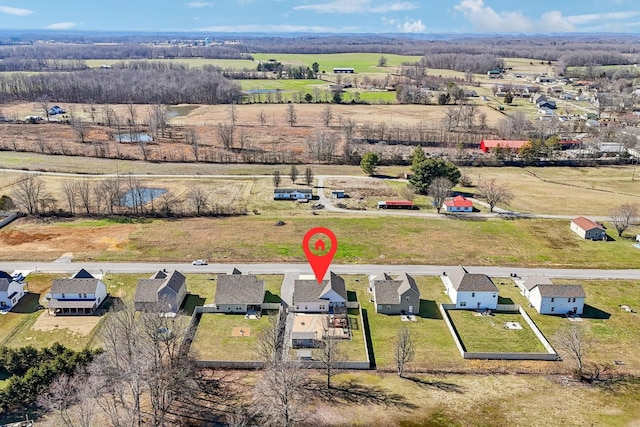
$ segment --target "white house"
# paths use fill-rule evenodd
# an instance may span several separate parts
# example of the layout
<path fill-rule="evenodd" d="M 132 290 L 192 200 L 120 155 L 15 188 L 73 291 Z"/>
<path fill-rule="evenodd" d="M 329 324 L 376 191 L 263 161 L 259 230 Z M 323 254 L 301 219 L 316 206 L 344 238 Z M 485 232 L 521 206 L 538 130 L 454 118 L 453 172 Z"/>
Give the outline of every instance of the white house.
<path fill-rule="evenodd" d="M 554 283 L 545 275 L 535 275 L 527 278 L 523 280 L 518 282 L 518 286 L 521 292 L 525 297 L 529 298 L 532 289 L 539 285 L 550 285 Z"/>
<path fill-rule="evenodd" d="M 473 203 L 469 200 L 463 196 L 459 195 L 451 199 L 447 200 L 443 203 L 446 212 L 473 212 Z"/>
<path fill-rule="evenodd" d="M 80 271 L 70 278 L 60 278 L 53 281 L 50 293 L 50 300 L 48 304 L 48 309 L 51 314 L 58 315 L 89 315 L 94 314 L 97 309 L 107 299 L 107 294 L 106 285 L 100 280 L 95 278 L 85 270 L 81 269 Z"/>
<path fill-rule="evenodd" d="M 311 189 L 294 189 L 278 188 L 274 190 L 274 200 L 294 200 L 305 199 L 310 200 L 314 197 Z"/>
<path fill-rule="evenodd" d="M 13 279 L 12 276 L 5 272 L 0 271 L 0 310 L 9 310 L 13 308 L 24 295 L 24 284 Z"/>
<path fill-rule="evenodd" d="M 582 314 L 586 295 L 581 285 L 572 285 L 564 284 L 560 285 L 552 284 L 542 284 L 536 286 L 530 291 L 529 300 L 540 314 Z"/>
<path fill-rule="evenodd" d="M 331 271 L 329 280 L 324 280 L 320 286 L 315 279 L 305 280 L 295 280 L 294 284 L 293 303 L 290 309 L 296 312 L 319 313 L 332 313 L 346 310 L 347 294 L 344 279 Z"/>
<path fill-rule="evenodd" d="M 593 221 L 588 219 L 584 217 L 577 217 L 571 221 L 570 229 L 581 237 L 585 239 L 598 240 L 602 240 L 606 239 L 606 232 L 604 228 Z"/>
<path fill-rule="evenodd" d="M 456 308 L 467 309 L 496 309 L 498 301 L 498 289 L 489 277 L 483 274 L 470 274 L 463 266 L 458 266 L 441 277 L 446 289 L 447 294 Z"/>

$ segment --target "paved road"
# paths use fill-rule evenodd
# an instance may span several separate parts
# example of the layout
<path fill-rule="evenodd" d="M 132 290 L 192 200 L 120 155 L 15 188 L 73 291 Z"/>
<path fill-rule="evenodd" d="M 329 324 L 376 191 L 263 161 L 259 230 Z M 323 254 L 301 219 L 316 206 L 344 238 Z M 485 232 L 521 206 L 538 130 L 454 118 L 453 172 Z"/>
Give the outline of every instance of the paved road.
<path fill-rule="evenodd" d="M 299 263 L 245 264 L 212 264 L 205 266 L 194 266 L 190 264 L 176 263 L 107 263 L 89 262 L 85 263 L 73 262 L 64 263 L 20 262 L 0 262 L 0 270 L 11 272 L 15 270 L 57 273 L 74 273 L 83 267 L 92 273 L 100 274 L 115 273 L 151 273 L 164 268 L 171 270 L 175 269 L 185 273 L 214 273 L 229 272 L 235 267 L 244 273 L 261 274 L 285 274 L 286 282 L 292 284 L 294 278 L 299 274 L 313 275 L 310 265 Z M 616 270 L 535 268 L 465 266 L 472 273 L 482 273 L 494 277 L 508 277 L 513 273 L 525 277 L 537 274 L 544 274 L 553 278 L 596 279 L 640 279 L 640 269 Z M 333 264 L 330 269 L 339 274 L 355 274 L 378 275 L 384 272 L 398 274 L 405 272 L 415 275 L 440 275 L 453 266 L 433 265 L 395 265 Z M 291 290 L 283 289 L 283 297 L 286 301 L 290 301 L 292 292 L 292 285 Z"/>

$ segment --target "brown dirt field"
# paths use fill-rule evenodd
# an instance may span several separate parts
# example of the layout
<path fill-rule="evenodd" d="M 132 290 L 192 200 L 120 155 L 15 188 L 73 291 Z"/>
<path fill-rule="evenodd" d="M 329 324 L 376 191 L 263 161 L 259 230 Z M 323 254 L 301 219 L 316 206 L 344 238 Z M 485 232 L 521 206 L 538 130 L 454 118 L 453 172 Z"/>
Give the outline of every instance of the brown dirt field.
<path fill-rule="evenodd" d="M 234 337 L 247 337 L 251 336 L 251 328 L 249 327 L 234 327 L 231 336 Z"/>
<path fill-rule="evenodd" d="M 44 311 L 38 318 L 32 326 L 30 330 L 39 331 L 50 331 L 60 329 L 67 329 L 72 332 L 87 336 L 97 325 L 102 318 L 98 316 L 54 316 L 49 314 L 48 311 Z"/>
<path fill-rule="evenodd" d="M 0 259 L 30 260 L 37 259 L 55 260 L 63 254 L 70 251 L 87 255 L 95 254 L 105 251 L 117 251 L 122 249 L 128 241 L 130 234 L 138 229 L 140 225 L 132 224 L 111 224 L 107 226 L 85 226 L 55 227 L 29 219 L 20 219 L 0 231 Z"/>

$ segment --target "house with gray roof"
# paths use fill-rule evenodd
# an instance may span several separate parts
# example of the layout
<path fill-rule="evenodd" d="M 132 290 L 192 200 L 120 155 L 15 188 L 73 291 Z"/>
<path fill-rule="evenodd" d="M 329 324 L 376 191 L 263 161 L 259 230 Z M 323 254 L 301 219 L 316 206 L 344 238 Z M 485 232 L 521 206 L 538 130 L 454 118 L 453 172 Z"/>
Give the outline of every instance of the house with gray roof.
<path fill-rule="evenodd" d="M 532 289 L 539 285 L 543 285 L 554 284 L 547 276 L 540 274 L 537 275 L 531 276 L 523 280 L 518 281 L 517 284 L 522 294 L 523 295 L 528 298 Z"/>
<path fill-rule="evenodd" d="M 187 293 L 186 280 L 186 276 L 175 270 L 169 274 L 164 271 L 158 271 L 148 279 L 139 279 L 134 298 L 134 306 L 136 310 L 141 311 L 159 310 L 163 312 L 168 312 L 177 313 L 181 306 Z"/>
<path fill-rule="evenodd" d="M 320 284 L 314 279 L 310 279 L 294 280 L 293 303 L 289 310 L 297 312 L 320 313 L 331 313 L 344 312 L 346 309 L 347 295 L 345 281 L 337 274 L 330 272 L 329 279 L 324 281 Z"/>
<path fill-rule="evenodd" d="M 9 310 L 13 308 L 24 295 L 24 284 L 16 280 L 10 275 L 4 271 L 0 271 L 0 310 Z"/>
<path fill-rule="evenodd" d="M 562 315 L 567 314 L 582 314 L 583 312 L 586 295 L 583 286 L 576 284 L 555 284 L 550 280 L 544 276 L 544 281 L 538 275 L 536 280 L 530 280 L 529 283 L 536 283 L 528 292 L 527 297 L 534 308 L 541 314 L 558 314 Z"/>
<path fill-rule="evenodd" d="M 498 289 L 490 278 L 483 274 L 471 274 L 463 266 L 458 266 L 445 273 L 447 274 L 440 277 L 445 286 L 446 292 L 452 302 L 457 308 L 464 309 L 496 309 L 498 301 Z"/>
<path fill-rule="evenodd" d="M 95 314 L 98 308 L 103 304 L 107 297 L 107 292 L 106 285 L 100 280 L 94 277 L 83 269 L 69 278 L 59 278 L 54 280 L 50 291 L 47 296 L 49 300 L 47 308 L 52 315 L 91 315 Z"/>
<path fill-rule="evenodd" d="M 374 278 L 371 282 L 371 286 L 376 312 L 386 314 L 412 314 L 419 311 L 420 297 L 420 293 L 414 279 L 409 275 L 405 273 L 399 276 L 395 279 L 385 273 L 382 275 Z"/>
<path fill-rule="evenodd" d="M 214 303 L 218 312 L 227 313 L 260 313 L 265 296 L 265 282 L 250 274 L 242 274 L 236 268 L 231 274 L 219 274 L 214 299 Z"/>

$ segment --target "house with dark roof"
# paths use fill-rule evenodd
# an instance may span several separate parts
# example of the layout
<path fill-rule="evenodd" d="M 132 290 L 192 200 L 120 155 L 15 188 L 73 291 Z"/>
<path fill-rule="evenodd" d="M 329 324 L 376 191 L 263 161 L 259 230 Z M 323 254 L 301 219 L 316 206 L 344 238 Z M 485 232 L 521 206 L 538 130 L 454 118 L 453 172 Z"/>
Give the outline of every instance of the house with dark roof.
<path fill-rule="evenodd" d="M 444 201 L 443 205 L 446 212 L 473 212 L 473 205 L 472 201 L 463 196 L 460 195 Z"/>
<path fill-rule="evenodd" d="M 532 289 L 539 285 L 548 285 L 553 283 L 547 276 L 539 274 L 537 275 L 531 276 L 523 280 L 519 280 L 517 284 L 522 294 L 523 295 L 528 298 Z"/>
<path fill-rule="evenodd" d="M 412 314 L 419 311 L 420 299 L 420 293 L 414 279 L 409 275 L 405 273 L 399 276 L 395 279 L 386 274 L 374 278 L 371 282 L 371 287 L 373 294 L 374 302 L 377 313 L 390 314 Z"/>
<path fill-rule="evenodd" d="M 586 295 L 582 286 L 575 284 L 537 284 L 529 293 L 529 300 L 532 306 L 541 314 L 582 314 Z"/>
<path fill-rule="evenodd" d="M 247 274 L 243 275 L 235 268 L 232 274 L 219 274 L 214 299 L 214 303 L 218 312 L 227 313 L 260 313 L 265 296 L 265 282 L 258 279 L 255 275 Z"/>
<path fill-rule="evenodd" d="M 24 283 L 19 282 L 6 272 L 0 270 L 0 310 L 9 310 L 13 308 L 24 295 Z"/>
<path fill-rule="evenodd" d="M 447 294 L 452 302 L 457 308 L 466 309 L 496 309 L 498 301 L 498 289 L 489 277 L 483 274 L 470 274 L 463 266 L 458 266 L 447 272 L 441 278 L 445 286 Z"/>
<path fill-rule="evenodd" d="M 581 237 L 585 239 L 596 240 L 606 240 L 606 231 L 603 227 L 591 220 L 584 217 L 577 217 L 572 220 L 570 226 L 571 230 L 573 231 Z"/>
<path fill-rule="evenodd" d="M 95 314 L 96 310 L 103 304 L 107 297 L 107 292 L 106 285 L 100 280 L 94 277 L 83 269 L 69 278 L 59 278 L 54 280 L 48 296 L 49 300 L 47 308 L 52 315 L 90 315 Z"/>
<path fill-rule="evenodd" d="M 134 298 L 134 306 L 136 310 L 141 311 L 159 310 L 165 312 L 170 312 L 177 313 L 181 306 L 187 293 L 186 280 L 185 276 L 174 269 L 173 273 L 168 274 L 164 271 L 158 271 L 148 279 L 139 279 Z"/>
<path fill-rule="evenodd" d="M 345 282 L 341 277 L 334 273 L 330 272 L 329 280 L 325 280 L 320 284 L 314 279 L 294 280 L 293 304 L 289 309 L 296 312 L 321 313 L 335 313 L 343 311 L 346 309 L 347 296 Z"/>

